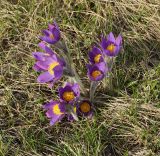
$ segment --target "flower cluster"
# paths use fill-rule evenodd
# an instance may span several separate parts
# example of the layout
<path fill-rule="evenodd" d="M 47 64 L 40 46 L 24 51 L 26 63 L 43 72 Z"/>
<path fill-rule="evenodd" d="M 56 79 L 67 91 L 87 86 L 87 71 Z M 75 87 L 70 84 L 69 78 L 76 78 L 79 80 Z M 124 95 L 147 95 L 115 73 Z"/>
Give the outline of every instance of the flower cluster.
<path fill-rule="evenodd" d="M 122 37 L 119 35 L 115 40 L 115 38 L 112 32 L 110 33 L 109 34 L 107 38 L 105 38 L 103 37 L 100 45 L 100 49 L 97 47 L 95 46 L 91 49 L 93 50 L 89 52 L 89 58 L 90 64 L 87 65 L 88 71 L 88 77 L 89 77 L 91 81 L 99 81 L 103 79 L 107 74 L 108 70 L 108 63 L 106 57 L 111 57 L 116 56 L 119 52 L 122 45 Z"/>
<path fill-rule="evenodd" d="M 53 86 L 56 82 L 60 80 L 62 76 L 70 77 L 68 81 L 64 86 L 59 88 L 59 100 L 50 100 L 50 102 L 44 104 L 42 108 L 46 111 L 46 115 L 50 120 L 50 125 L 54 125 L 57 122 L 61 120 L 67 115 L 69 121 L 78 120 L 78 116 L 91 118 L 93 114 L 93 106 L 92 101 L 95 90 L 95 84 L 91 83 L 97 82 L 103 79 L 107 75 L 108 71 L 108 63 L 106 57 L 111 57 L 115 56 L 119 53 L 122 43 L 122 38 L 120 35 L 115 39 L 113 33 L 110 33 L 107 38 L 102 37 L 102 41 L 99 48 L 95 45 L 89 53 L 89 59 L 90 63 L 87 65 L 88 71 L 87 75 L 91 81 L 90 96 L 90 101 L 87 97 L 82 97 L 81 93 L 86 93 L 85 88 L 78 75 L 75 68 L 71 57 L 69 51 L 66 46 L 65 42 L 61 42 L 61 35 L 60 30 L 56 22 L 53 22 L 53 24 L 49 24 L 47 29 L 42 30 L 43 36 L 40 37 L 41 41 L 38 46 L 41 48 L 42 52 L 33 52 L 33 56 L 36 61 L 33 67 L 34 70 L 40 73 L 37 79 L 37 83 L 43 83 L 48 84 L 49 88 L 53 88 Z M 51 47 L 52 45 L 55 49 L 59 49 L 59 53 L 54 52 Z"/>
<path fill-rule="evenodd" d="M 72 115 L 76 114 L 77 110 L 76 105 L 75 107 L 74 102 L 78 99 L 80 94 L 79 85 L 77 84 L 73 84 L 67 83 L 65 87 L 63 87 L 59 88 L 59 97 L 60 97 L 59 101 L 55 101 L 51 100 L 48 104 L 47 102 L 43 107 L 46 111 L 47 109 L 46 116 L 51 119 L 50 121 L 50 125 L 52 125 L 56 123 L 56 122 L 61 120 L 65 115 L 67 115 L 69 120 L 74 120 L 74 116 Z"/>

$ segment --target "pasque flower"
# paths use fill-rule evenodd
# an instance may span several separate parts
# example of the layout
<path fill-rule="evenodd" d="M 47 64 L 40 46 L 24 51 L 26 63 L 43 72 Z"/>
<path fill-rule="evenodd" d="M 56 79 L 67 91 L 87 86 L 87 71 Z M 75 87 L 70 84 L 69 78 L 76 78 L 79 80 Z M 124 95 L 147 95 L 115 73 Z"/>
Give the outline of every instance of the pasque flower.
<path fill-rule="evenodd" d="M 63 67 L 65 66 L 65 62 L 61 59 L 48 47 L 45 44 L 41 43 L 40 46 L 42 48 L 45 50 L 45 53 L 39 52 L 34 52 L 33 54 L 34 58 L 38 61 L 34 64 L 33 68 L 37 71 L 41 71 L 44 73 L 41 73 L 37 79 L 37 81 L 41 83 L 44 83 L 48 82 L 53 83 L 60 79 L 62 77 L 63 71 Z"/>
<path fill-rule="evenodd" d="M 77 116 L 77 107 L 70 104 L 68 104 L 65 102 L 55 101 L 51 100 L 51 101 L 43 105 L 43 109 L 47 111 L 46 114 L 47 117 L 50 118 L 50 125 L 54 125 L 56 123 L 60 121 L 61 121 L 66 115 L 69 121 L 73 121 L 75 120 L 75 116 Z"/>
<path fill-rule="evenodd" d="M 89 53 L 89 59 L 92 64 L 97 63 L 103 62 L 104 60 L 103 55 L 101 51 L 98 47 L 94 46 L 90 52 Z"/>
<path fill-rule="evenodd" d="M 93 108 L 91 107 L 93 107 L 90 101 L 88 100 L 82 100 L 81 102 L 80 100 L 77 110 L 78 114 L 85 117 L 92 117 L 93 115 Z"/>
<path fill-rule="evenodd" d="M 49 28 L 42 31 L 44 35 L 45 36 L 41 36 L 40 38 L 41 40 L 46 42 L 50 44 L 54 44 L 60 40 L 60 30 L 56 22 L 54 20 L 53 24 L 49 24 L 48 27 Z"/>
<path fill-rule="evenodd" d="M 60 103 L 59 101 L 55 101 L 51 100 L 48 104 L 47 102 L 44 106 L 43 104 L 43 107 L 46 111 L 47 109 L 46 115 L 49 119 L 50 117 L 50 125 L 54 125 L 54 124 L 62 119 L 65 115 L 66 110 L 66 106 L 65 103 Z"/>
<path fill-rule="evenodd" d="M 116 56 L 119 52 L 121 48 L 122 44 L 122 39 L 121 35 L 117 35 L 119 36 L 116 38 L 114 36 L 112 32 L 110 32 L 107 38 L 107 39 L 103 37 L 102 38 L 101 46 L 103 51 L 106 55 L 111 57 Z"/>
<path fill-rule="evenodd" d="M 107 66 L 105 62 L 101 62 L 93 65 L 88 64 L 87 66 L 88 70 L 88 73 L 87 74 L 91 81 L 99 81 L 103 79 L 105 77 L 106 73 L 108 70 Z"/>
<path fill-rule="evenodd" d="M 72 103 L 78 99 L 80 95 L 80 88 L 78 84 L 77 83 L 71 84 L 72 83 L 68 83 L 64 86 L 66 87 L 60 87 L 59 90 L 59 94 L 61 101 L 67 102 L 68 103 Z"/>

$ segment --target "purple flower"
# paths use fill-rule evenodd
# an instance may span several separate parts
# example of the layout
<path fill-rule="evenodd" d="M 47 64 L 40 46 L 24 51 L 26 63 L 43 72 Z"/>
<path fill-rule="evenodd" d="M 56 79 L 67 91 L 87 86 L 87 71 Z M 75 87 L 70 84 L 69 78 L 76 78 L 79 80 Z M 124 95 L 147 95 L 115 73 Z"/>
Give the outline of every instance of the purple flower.
<path fill-rule="evenodd" d="M 60 103 L 59 101 L 55 101 L 51 100 L 50 102 L 45 104 L 43 107 L 46 111 L 47 109 L 46 116 L 51 119 L 50 121 L 50 125 L 54 125 L 55 123 L 59 121 L 65 116 L 66 106 L 64 103 Z"/>
<path fill-rule="evenodd" d="M 121 35 L 117 35 L 119 36 L 116 38 L 114 36 L 112 32 L 110 32 L 107 38 L 107 39 L 103 37 L 102 40 L 101 45 L 103 52 L 108 56 L 112 56 L 110 57 L 116 56 L 119 52 L 122 46 L 122 39 Z"/>
<path fill-rule="evenodd" d="M 108 69 L 105 63 L 106 62 L 102 62 L 97 64 L 91 65 L 89 64 L 88 66 L 87 64 L 88 72 L 87 74 L 91 81 L 98 81 L 102 80 L 105 76 L 107 71 L 108 71 Z"/>
<path fill-rule="evenodd" d="M 34 58 L 38 61 L 45 61 L 47 57 L 49 57 L 53 55 L 54 57 L 55 55 L 55 53 L 51 50 L 53 49 L 51 49 L 47 46 L 46 46 L 44 42 L 40 42 L 39 45 L 39 47 L 43 50 L 44 50 L 45 53 L 39 52 L 33 52 L 32 54 Z M 34 64 L 33 69 L 37 71 L 41 71 L 42 69 L 39 67 L 38 66 L 35 62 L 35 66 Z"/>
<path fill-rule="evenodd" d="M 33 56 L 37 61 L 33 66 L 34 70 L 38 71 L 42 71 L 43 72 L 37 79 L 37 81 L 41 83 L 45 83 L 48 82 L 51 87 L 53 84 L 54 83 L 62 77 L 63 71 L 63 67 L 65 66 L 65 62 L 61 59 L 48 47 L 44 44 L 42 42 L 40 46 L 44 49 L 46 53 L 39 52 L 35 52 L 34 51 Z"/>
<path fill-rule="evenodd" d="M 59 95 L 61 100 L 67 102 L 68 103 L 72 103 L 78 99 L 80 95 L 80 88 L 78 84 L 77 83 L 71 84 L 72 83 L 68 83 L 64 86 L 66 87 L 60 87 L 59 90 Z"/>
<path fill-rule="evenodd" d="M 92 64 L 97 63 L 103 62 L 104 60 L 102 53 L 100 49 L 96 47 L 93 47 L 92 51 L 89 52 L 89 57 L 90 61 Z"/>
<path fill-rule="evenodd" d="M 58 26 L 56 22 L 54 20 L 53 24 L 49 24 L 48 29 L 42 31 L 44 35 L 45 36 L 41 36 L 40 38 L 41 40 L 46 42 L 50 44 L 54 44 L 60 40 L 60 31 Z"/>
<path fill-rule="evenodd" d="M 80 102 L 77 109 L 78 114 L 86 117 L 90 117 L 89 118 L 93 116 L 93 110 L 91 102 L 88 100 L 84 100 Z"/>

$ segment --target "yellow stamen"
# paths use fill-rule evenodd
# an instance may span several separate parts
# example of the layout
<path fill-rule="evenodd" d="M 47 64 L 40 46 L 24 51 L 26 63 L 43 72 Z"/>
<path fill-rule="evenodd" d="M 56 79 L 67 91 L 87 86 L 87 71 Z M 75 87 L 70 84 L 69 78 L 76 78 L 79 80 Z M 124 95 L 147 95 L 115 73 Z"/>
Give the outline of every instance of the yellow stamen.
<path fill-rule="evenodd" d="M 54 35 L 52 34 L 51 34 L 48 36 L 52 39 L 54 39 Z"/>
<path fill-rule="evenodd" d="M 75 112 L 76 114 L 77 109 L 75 106 L 73 109 L 74 114 Z"/>
<path fill-rule="evenodd" d="M 68 92 L 67 91 L 63 93 L 63 99 L 68 102 L 73 100 L 75 97 L 73 92 L 72 91 Z"/>
<path fill-rule="evenodd" d="M 52 109 L 54 114 L 59 115 L 63 114 L 60 109 L 58 104 L 56 104 L 52 107 L 54 108 Z"/>
<path fill-rule="evenodd" d="M 99 54 L 95 56 L 94 59 L 95 63 L 98 63 L 100 61 L 101 55 L 102 54 Z"/>
<path fill-rule="evenodd" d="M 89 103 L 85 102 L 83 102 L 80 106 L 81 111 L 85 113 L 89 112 L 91 109 L 91 105 L 90 107 Z"/>
<path fill-rule="evenodd" d="M 105 49 L 111 52 L 114 52 L 115 48 L 115 45 L 113 44 L 111 44 Z"/>
<path fill-rule="evenodd" d="M 54 73 L 53 69 L 60 64 L 58 62 L 54 62 L 50 64 L 48 70 L 48 72 L 52 75 L 54 75 Z"/>
<path fill-rule="evenodd" d="M 101 73 L 101 72 L 97 70 L 96 70 L 92 72 L 91 75 L 94 79 L 95 79 L 102 74 Z"/>

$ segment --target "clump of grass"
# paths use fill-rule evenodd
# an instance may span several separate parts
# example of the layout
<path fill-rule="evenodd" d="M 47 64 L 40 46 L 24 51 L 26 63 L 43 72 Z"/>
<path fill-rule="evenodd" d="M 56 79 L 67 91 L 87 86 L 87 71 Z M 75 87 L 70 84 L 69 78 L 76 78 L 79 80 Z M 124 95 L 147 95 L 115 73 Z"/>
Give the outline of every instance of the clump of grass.
<path fill-rule="evenodd" d="M 82 0 L 78 1 L 72 0 L 65 0 L 61 1 L 57 0 L 50 2 L 46 0 L 42 1 L 9 1 L 5 0 L 0 2 L 0 103 L 0 155 L 65 155 L 141 155 L 158 155 L 160 146 L 159 134 L 160 129 L 159 120 L 159 62 L 160 58 L 159 53 L 160 31 L 159 0 L 150 1 L 142 0 L 135 1 L 125 0 L 110 1 L 100 0 Z M 42 29 L 46 27 L 47 23 L 52 21 L 53 18 L 56 19 L 61 29 L 63 38 L 65 39 L 71 51 L 77 70 L 81 76 L 83 81 L 88 85 L 88 81 L 86 75 L 86 69 L 84 64 L 88 62 L 87 55 L 91 45 L 98 42 L 102 33 L 106 34 L 111 31 L 118 34 L 120 31 L 124 39 L 124 47 L 117 59 L 113 71 L 113 76 L 110 83 L 99 86 L 99 91 L 104 93 L 97 99 L 95 106 L 98 110 L 93 121 L 81 121 L 77 123 L 70 123 L 59 124 L 53 127 L 49 127 L 41 107 L 42 103 L 48 99 L 56 98 L 56 94 L 57 84 L 53 90 L 49 90 L 46 86 L 37 84 L 36 81 L 37 74 L 32 70 L 33 60 L 31 54 L 34 51 L 38 50 L 37 44 L 39 41 L 38 37 Z M 101 95 L 98 91 L 96 95 Z"/>
<path fill-rule="evenodd" d="M 104 133 L 106 134 L 104 140 L 108 139 L 112 146 L 119 155 L 123 155 L 124 153 L 128 153 L 128 154 L 133 151 L 137 151 L 138 153 L 137 149 L 142 148 L 146 149 L 150 151 L 150 153 L 157 153 L 159 150 L 160 142 L 159 135 L 160 127 L 159 122 L 160 118 L 159 113 L 160 110 L 157 109 L 152 105 L 148 103 L 147 104 L 141 103 L 141 100 L 137 99 L 132 99 L 129 97 L 121 98 L 115 98 L 106 103 L 103 102 L 105 101 L 99 101 L 99 104 L 103 104 L 104 106 L 101 110 L 101 116 L 102 114 L 101 120 L 105 129 Z"/>

